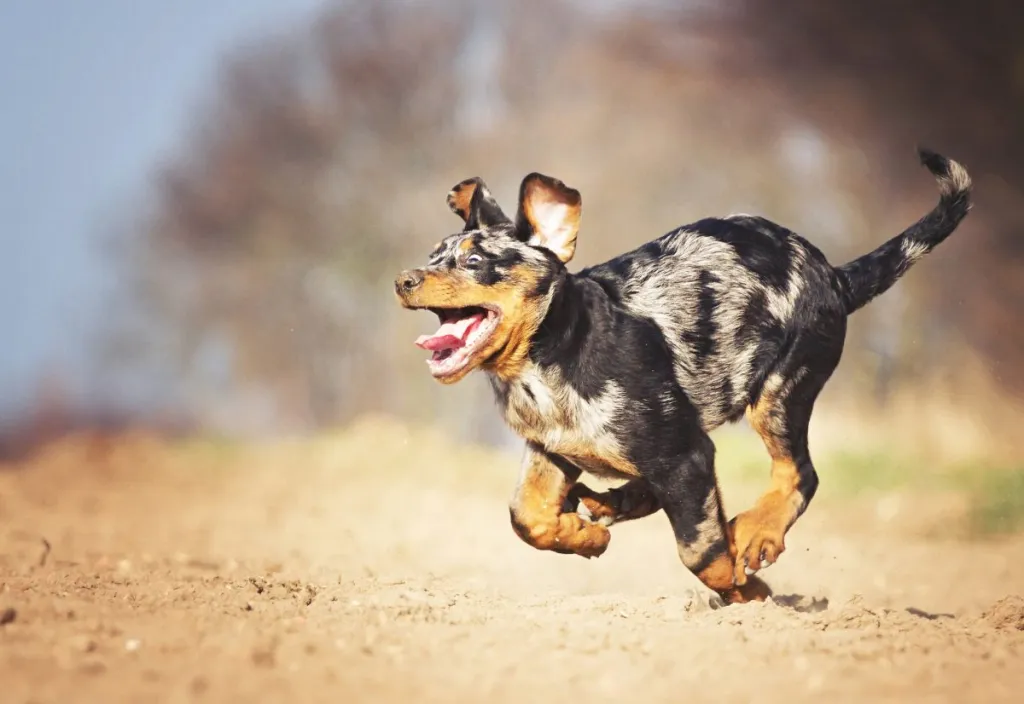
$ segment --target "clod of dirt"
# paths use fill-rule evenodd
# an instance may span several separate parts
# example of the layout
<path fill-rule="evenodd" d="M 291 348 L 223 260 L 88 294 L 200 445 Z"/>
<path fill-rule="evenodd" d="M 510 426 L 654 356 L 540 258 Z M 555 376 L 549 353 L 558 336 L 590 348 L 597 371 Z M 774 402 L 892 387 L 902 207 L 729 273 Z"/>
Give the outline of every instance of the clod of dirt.
<path fill-rule="evenodd" d="M 101 675 L 106 672 L 107 668 L 105 663 L 99 660 L 90 660 L 83 663 L 80 667 L 80 671 L 84 674 L 96 676 L 97 675 Z"/>
<path fill-rule="evenodd" d="M 777 605 L 789 608 L 801 613 L 817 613 L 828 610 L 829 605 L 829 600 L 825 597 L 817 597 L 794 594 L 789 595 L 774 595 L 771 599 Z"/>
<path fill-rule="evenodd" d="M 254 665 L 263 668 L 273 668 L 276 664 L 276 656 L 273 647 L 258 647 L 253 650 L 251 654 L 251 658 Z"/>
<path fill-rule="evenodd" d="M 305 584 L 305 595 L 303 600 L 306 606 L 310 606 L 315 599 L 318 593 L 318 588 L 310 584 Z"/>
<path fill-rule="evenodd" d="M 997 629 L 1018 630 L 1024 631 L 1024 596 L 1010 595 L 998 601 L 982 614 L 982 620 Z"/>
<path fill-rule="evenodd" d="M 190 682 L 189 688 L 192 694 L 196 696 L 204 694 L 209 688 L 209 681 L 202 677 L 196 677 Z"/>
<path fill-rule="evenodd" d="M 868 607 L 865 603 L 863 597 L 859 595 L 855 595 L 830 618 L 826 622 L 826 628 L 858 629 L 863 628 L 879 628 L 882 622 L 882 618 L 887 612 L 883 609 L 877 611 Z"/>
<path fill-rule="evenodd" d="M 15 621 L 17 617 L 17 613 L 15 609 L 8 607 L 3 610 L 0 614 L 0 626 L 4 626 Z"/>
<path fill-rule="evenodd" d="M 88 653 L 96 652 L 98 646 L 97 642 L 91 638 L 85 635 L 78 635 L 69 640 L 69 644 L 71 648 L 77 652 Z"/>

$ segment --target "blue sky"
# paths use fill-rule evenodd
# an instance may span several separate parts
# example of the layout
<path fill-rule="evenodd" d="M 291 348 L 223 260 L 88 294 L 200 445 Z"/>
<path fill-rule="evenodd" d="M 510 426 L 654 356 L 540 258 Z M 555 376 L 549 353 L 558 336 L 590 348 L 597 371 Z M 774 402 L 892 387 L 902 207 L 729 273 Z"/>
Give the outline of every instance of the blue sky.
<path fill-rule="evenodd" d="M 209 90 L 218 57 L 241 40 L 305 19 L 324 0 L 147 0 L 0 0 L 0 253 L 0 411 L 16 408 L 34 391 L 39 374 L 50 367 L 64 370 L 75 380 L 81 379 L 89 333 L 101 314 L 99 294 L 111 272 L 102 265 L 98 239 L 116 211 L 144 194 L 152 166 L 172 149 L 186 127 L 187 117 Z"/>

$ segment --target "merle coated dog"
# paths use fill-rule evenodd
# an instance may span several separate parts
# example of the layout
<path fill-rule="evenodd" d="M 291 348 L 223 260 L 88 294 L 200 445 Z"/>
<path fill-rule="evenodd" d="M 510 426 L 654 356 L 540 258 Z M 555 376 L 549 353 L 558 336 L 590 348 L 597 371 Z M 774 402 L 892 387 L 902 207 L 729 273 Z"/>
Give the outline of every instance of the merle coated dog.
<path fill-rule="evenodd" d="M 754 573 L 774 563 L 785 548 L 785 535 L 813 498 L 819 481 L 808 450 L 808 426 L 815 400 L 841 359 L 848 316 L 891 287 L 912 265 L 950 235 L 970 210 L 971 180 L 962 165 L 930 151 L 920 150 L 921 162 L 937 179 L 941 200 L 929 214 L 874 251 L 837 268 L 808 240 L 762 217 L 743 215 L 705 219 L 679 228 L 614 259 L 572 274 L 565 267 L 574 254 L 581 213 L 581 195 L 557 179 L 533 172 L 522 181 L 515 220 L 506 216 L 479 177 L 460 182 L 448 195 L 448 205 L 464 222 L 464 229 L 438 242 L 425 266 L 400 273 L 394 284 L 398 299 L 406 309 L 430 309 L 440 318 L 440 329 L 416 342 L 432 353 L 427 365 L 435 379 L 451 385 L 475 369 L 486 371 L 507 424 L 527 442 L 522 473 L 510 504 L 511 524 L 522 539 L 534 548 L 594 557 L 606 551 L 612 522 L 636 519 L 663 509 L 672 525 L 682 563 L 727 603 L 764 599 L 772 591 Z M 745 415 L 764 442 L 771 460 L 771 485 L 752 508 L 727 521 L 714 468 L 715 446 L 707 433 Z M 629 481 L 601 494 L 576 481 L 584 473 Z"/>

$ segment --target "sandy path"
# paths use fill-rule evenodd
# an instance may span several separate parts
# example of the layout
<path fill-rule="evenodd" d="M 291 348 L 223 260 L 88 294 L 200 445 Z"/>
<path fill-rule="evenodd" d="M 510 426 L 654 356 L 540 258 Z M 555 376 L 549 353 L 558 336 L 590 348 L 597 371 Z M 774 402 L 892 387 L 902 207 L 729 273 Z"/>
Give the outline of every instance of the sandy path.
<path fill-rule="evenodd" d="M 13 620 L 0 627 L 0 702 L 160 701 L 509 702 L 571 698 L 577 701 L 1020 701 L 1024 675 L 1024 571 L 1024 540 L 976 543 L 929 539 L 915 529 L 922 513 L 907 496 L 898 499 L 899 511 L 875 511 L 872 504 L 816 502 L 793 533 L 784 559 L 765 573 L 782 602 L 709 611 L 693 593 L 696 581 L 679 566 L 664 516 L 615 527 L 609 552 L 597 561 L 532 551 L 512 535 L 504 505 L 515 474 L 514 459 L 448 446 L 437 436 L 378 422 L 317 443 L 236 450 L 201 447 L 168 449 L 143 437 L 108 444 L 75 439 L 52 447 L 24 467 L 0 472 L 0 620 Z M 725 485 L 729 506 L 738 509 L 756 488 Z M 44 536 L 53 547 L 42 564 Z"/>

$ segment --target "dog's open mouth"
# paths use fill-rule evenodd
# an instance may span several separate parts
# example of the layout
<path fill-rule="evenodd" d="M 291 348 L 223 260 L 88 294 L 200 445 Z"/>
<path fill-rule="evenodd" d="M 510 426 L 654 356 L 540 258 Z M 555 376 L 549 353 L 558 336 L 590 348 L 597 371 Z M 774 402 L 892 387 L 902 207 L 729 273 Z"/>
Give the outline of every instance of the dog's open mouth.
<path fill-rule="evenodd" d="M 441 325 L 433 335 L 424 335 L 416 340 L 416 345 L 433 353 L 427 363 L 433 377 L 440 378 L 450 376 L 462 370 L 472 359 L 475 353 L 483 346 L 496 330 L 500 315 L 497 310 L 487 307 L 469 307 L 456 309 L 446 309 L 430 308 L 439 318 Z"/>

